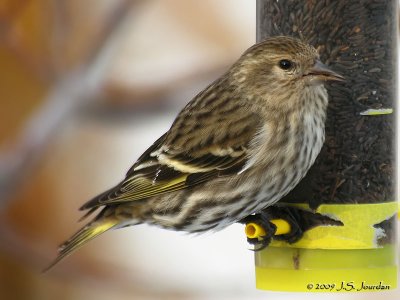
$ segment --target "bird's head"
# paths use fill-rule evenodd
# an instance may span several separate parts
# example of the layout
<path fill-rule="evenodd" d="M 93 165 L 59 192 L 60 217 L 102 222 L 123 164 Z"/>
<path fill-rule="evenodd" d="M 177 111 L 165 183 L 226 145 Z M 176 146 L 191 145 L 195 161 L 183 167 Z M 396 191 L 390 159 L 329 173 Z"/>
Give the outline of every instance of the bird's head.
<path fill-rule="evenodd" d="M 295 38 L 283 36 L 278 36 L 269 38 L 249 48 L 242 56 L 236 64 L 235 73 L 236 80 L 254 84 L 258 86 L 263 86 L 271 91 L 277 88 L 293 88 L 293 85 L 300 86 L 321 84 L 326 81 L 341 81 L 345 79 L 340 75 L 331 70 L 320 61 L 318 52 L 315 48 Z"/>

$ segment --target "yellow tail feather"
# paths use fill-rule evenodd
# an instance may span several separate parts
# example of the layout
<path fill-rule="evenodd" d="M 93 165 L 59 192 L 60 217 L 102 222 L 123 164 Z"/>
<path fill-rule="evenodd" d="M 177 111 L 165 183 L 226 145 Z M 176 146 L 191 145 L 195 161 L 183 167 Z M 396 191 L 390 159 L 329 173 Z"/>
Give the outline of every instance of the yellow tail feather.
<path fill-rule="evenodd" d="M 81 229 L 74 235 L 70 239 L 60 246 L 59 253 L 56 259 L 47 267 L 42 271 L 45 272 L 53 267 L 72 252 L 91 240 L 110 229 L 118 225 L 118 221 L 115 219 L 106 218 L 104 219 L 100 219 L 96 221 L 90 223 Z"/>

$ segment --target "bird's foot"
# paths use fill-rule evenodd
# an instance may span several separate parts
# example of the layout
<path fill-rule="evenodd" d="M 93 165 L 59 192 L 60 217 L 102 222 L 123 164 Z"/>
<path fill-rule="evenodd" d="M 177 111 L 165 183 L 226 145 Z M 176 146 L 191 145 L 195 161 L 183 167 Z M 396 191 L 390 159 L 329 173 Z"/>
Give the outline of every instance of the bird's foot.
<path fill-rule="evenodd" d="M 274 235 L 274 239 L 284 241 L 290 244 L 294 243 L 301 239 L 306 231 L 318 226 L 343 226 L 342 222 L 331 218 L 325 215 L 307 210 L 291 206 L 271 206 L 264 210 L 271 220 L 280 219 L 286 221 L 289 225 L 290 229 L 288 233 Z"/>
<path fill-rule="evenodd" d="M 260 213 L 253 215 L 247 217 L 240 221 L 240 223 L 246 224 L 246 229 L 251 228 L 251 233 L 248 232 L 248 237 L 247 239 L 248 243 L 254 246 L 254 251 L 259 251 L 267 247 L 270 243 L 275 234 L 277 229 L 276 225 L 270 222 L 270 218 L 268 213 L 264 212 L 260 212 Z M 258 227 L 262 232 L 255 233 Z M 249 226 L 250 223 L 253 226 Z"/>
<path fill-rule="evenodd" d="M 296 242 L 302 238 L 304 233 L 305 232 L 317 226 L 324 226 L 328 225 L 333 226 L 343 226 L 342 222 L 318 213 L 290 206 L 272 206 L 256 214 L 247 217 L 240 221 L 240 223 L 246 224 L 246 231 L 249 228 L 253 228 L 255 232 L 246 232 L 248 237 L 247 239 L 250 244 L 254 245 L 254 250 L 257 251 L 264 249 L 269 245 L 272 239 L 283 241 L 291 244 Z M 286 230 L 282 230 L 273 223 L 282 224 L 276 221 L 286 221 L 287 226 Z M 254 224 L 254 226 L 249 226 L 249 224 Z"/>
<path fill-rule="evenodd" d="M 270 216 L 274 219 L 281 219 L 285 221 L 289 224 L 290 229 L 288 233 L 277 235 L 274 236 L 274 239 L 284 241 L 290 244 L 294 243 L 301 239 L 304 233 L 308 228 L 302 226 L 303 218 L 304 216 L 300 213 L 305 211 L 294 207 L 269 207 L 267 209 Z"/>

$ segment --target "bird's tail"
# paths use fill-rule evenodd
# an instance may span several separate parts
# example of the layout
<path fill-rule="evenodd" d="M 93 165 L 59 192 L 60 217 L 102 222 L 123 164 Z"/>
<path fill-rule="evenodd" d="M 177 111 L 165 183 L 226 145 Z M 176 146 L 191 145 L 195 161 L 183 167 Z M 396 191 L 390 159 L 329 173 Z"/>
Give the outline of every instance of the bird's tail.
<path fill-rule="evenodd" d="M 64 258 L 83 245 L 101 234 L 117 226 L 119 222 L 116 217 L 108 216 L 109 217 L 97 218 L 89 223 L 81 229 L 68 240 L 60 246 L 58 255 L 54 261 L 47 267 L 42 271 L 45 272 L 53 267 Z"/>

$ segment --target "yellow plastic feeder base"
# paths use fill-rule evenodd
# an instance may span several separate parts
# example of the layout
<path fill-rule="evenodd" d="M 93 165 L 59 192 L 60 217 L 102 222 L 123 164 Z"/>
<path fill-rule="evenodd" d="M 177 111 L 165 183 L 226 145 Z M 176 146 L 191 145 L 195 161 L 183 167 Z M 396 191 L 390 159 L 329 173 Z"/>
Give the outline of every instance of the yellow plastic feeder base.
<path fill-rule="evenodd" d="M 347 250 L 308 249 L 290 248 L 281 248 L 271 247 L 256 253 L 256 285 L 258 289 L 274 291 L 309 292 L 358 292 L 390 290 L 397 287 L 397 278 L 396 255 L 394 246 L 388 246 L 383 248 L 375 249 Z"/>
<path fill-rule="evenodd" d="M 398 214 L 398 202 L 375 204 L 356 204 L 322 205 L 318 208 L 317 212 L 342 221 L 345 226 L 322 226 L 316 227 L 306 232 L 301 240 L 293 244 L 288 244 L 281 241 L 273 241 L 269 247 L 261 251 L 255 252 L 256 278 L 256 287 L 263 290 L 276 291 L 307 292 L 359 292 L 392 290 L 397 287 L 397 244 L 378 245 L 377 240 L 383 232 L 373 226 Z M 260 232 L 260 228 L 253 228 L 255 224 L 250 224 L 246 229 L 247 236 L 253 238 Z M 307 209 L 307 205 L 297 204 L 292 206 Z M 281 229 L 287 233 L 286 224 L 282 223 L 284 225 Z M 279 231 L 280 222 L 276 223 Z"/>

